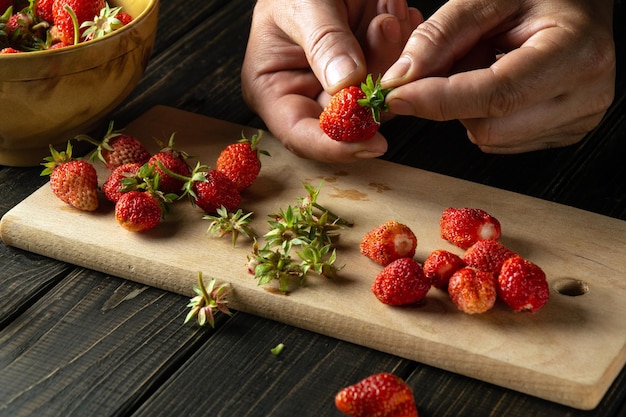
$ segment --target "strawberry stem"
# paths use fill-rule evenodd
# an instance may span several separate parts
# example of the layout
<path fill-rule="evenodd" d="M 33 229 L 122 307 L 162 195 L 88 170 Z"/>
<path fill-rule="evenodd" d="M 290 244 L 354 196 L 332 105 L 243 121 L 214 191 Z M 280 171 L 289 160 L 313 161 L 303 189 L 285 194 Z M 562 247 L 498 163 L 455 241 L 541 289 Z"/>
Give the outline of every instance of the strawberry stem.
<path fill-rule="evenodd" d="M 80 40 L 80 35 L 78 21 L 77 17 L 75 13 L 69 5 L 65 5 L 64 9 L 65 9 L 70 16 L 73 24 L 74 30 L 74 40 L 73 45 L 79 44 Z"/>

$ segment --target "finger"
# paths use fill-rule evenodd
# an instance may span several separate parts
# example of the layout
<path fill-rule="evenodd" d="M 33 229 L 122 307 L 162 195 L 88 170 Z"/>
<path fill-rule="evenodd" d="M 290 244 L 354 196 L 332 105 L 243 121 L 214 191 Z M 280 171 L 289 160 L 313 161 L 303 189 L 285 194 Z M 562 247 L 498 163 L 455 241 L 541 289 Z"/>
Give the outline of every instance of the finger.
<path fill-rule="evenodd" d="M 533 150 L 566 146 L 577 142 L 601 122 L 604 112 L 588 107 L 584 96 L 565 100 L 561 98 L 553 99 L 507 117 L 487 119 L 466 119 L 461 121 L 467 130 L 469 139 L 480 147 L 483 151 L 493 153 L 515 153 Z"/>
<path fill-rule="evenodd" d="M 426 76 L 439 75 L 445 75 L 456 62 L 467 54 L 478 41 L 515 12 L 517 2 L 500 2 L 497 7 L 486 7 L 484 2 L 459 0 L 450 0 L 441 7 L 428 19 L 418 26 L 411 36 L 400 58 L 387 72 L 382 79 L 383 88 L 390 88 L 399 86 Z"/>
<path fill-rule="evenodd" d="M 412 115 L 437 120 L 501 117 L 514 113 L 533 104 L 551 99 L 565 94 L 577 80 L 578 72 L 571 70 L 569 56 L 557 47 L 546 47 L 543 43 L 532 46 L 523 46 L 505 55 L 494 63 L 491 67 L 455 74 L 447 78 L 425 78 L 397 88 L 388 95 L 387 102 L 393 113 Z M 544 35 L 550 39 L 549 45 L 563 45 L 567 34 L 559 28 L 552 28 L 544 31 Z"/>
<path fill-rule="evenodd" d="M 293 14 L 281 14 L 276 18 L 278 26 L 287 34 L 302 48 L 309 64 L 324 89 L 332 93 L 348 85 L 356 84 L 365 78 L 367 71 L 364 57 L 360 46 L 352 31 L 345 7 L 343 2 L 316 0 L 312 6 L 311 1 L 303 0 L 293 3 Z"/>
<path fill-rule="evenodd" d="M 412 32 L 422 20 L 421 14 L 415 9 L 409 9 L 404 0 L 379 0 L 378 9 L 379 14 L 372 19 L 367 29 L 366 38 L 364 49 L 369 73 L 379 77 L 397 60 Z"/>

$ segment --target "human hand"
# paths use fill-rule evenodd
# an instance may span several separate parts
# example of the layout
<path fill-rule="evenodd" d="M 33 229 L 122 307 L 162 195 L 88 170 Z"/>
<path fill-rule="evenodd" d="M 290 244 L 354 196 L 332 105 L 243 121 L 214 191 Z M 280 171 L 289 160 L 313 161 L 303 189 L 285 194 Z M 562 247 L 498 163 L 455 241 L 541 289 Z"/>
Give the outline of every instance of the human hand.
<path fill-rule="evenodd" d="M 573 144 L 581 139 L 600 122 L 614 96 L 615 74 L 615 50 L 612 34 L 613 1 L 609 0 L 521 0 L 513 2 L 509 0 L 449 0 L 412 34 L 401 57 L 383 77 L 383 88 L 396 87 L 386 98 L 391 112 L 436 120 L 460 120 L 467 129 L 468 137 L 484 151 L 496 153 L 514 153 Z M 503 55 L 496 57 L 495 51 L 501 51 Z"/>
<path fill-rule="evenodd" d="M 255 6 L 249 39 L 242 70 L 242 92 L 247 103 L 264 121 L 271 132 L 290 150 L 299 156 L 329 162 L 348 162 L 363 158 L 370 158 L 382 155 L 388 147 L 385 138 L 379 133 L 366 142 L 352 143 L 332 141 L 319 127 L 319 115 L 332 94 L 347 86 L 360 84 L 368 73 L 382 74 L 397 60 L 413 30 L 424 20 L 418 11 L 407 6 L 405 0 L 299 0 L 259 0 Z"/>

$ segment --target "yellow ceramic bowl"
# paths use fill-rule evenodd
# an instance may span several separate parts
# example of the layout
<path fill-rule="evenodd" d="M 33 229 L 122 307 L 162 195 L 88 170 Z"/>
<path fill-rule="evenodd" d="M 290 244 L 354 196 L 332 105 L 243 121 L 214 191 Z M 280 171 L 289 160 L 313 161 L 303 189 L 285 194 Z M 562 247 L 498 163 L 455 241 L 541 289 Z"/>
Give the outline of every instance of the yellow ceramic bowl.
<path fill-rule="evenodd" d="M 132 91 L 141 78 L 152 52 L 156 36 L 158 9 L 158 0 L 110 0 L 110 6 L 120 6 L 135 19 L 130 24 L 100 39 L 60 49 L 0 55 L 0 165 L 17 166 L 37 166 L 49 152 L 49 144 L 64 147 L 68 139 L 80 133 L 87 133 L 109 122 L 105 119 Z"/>

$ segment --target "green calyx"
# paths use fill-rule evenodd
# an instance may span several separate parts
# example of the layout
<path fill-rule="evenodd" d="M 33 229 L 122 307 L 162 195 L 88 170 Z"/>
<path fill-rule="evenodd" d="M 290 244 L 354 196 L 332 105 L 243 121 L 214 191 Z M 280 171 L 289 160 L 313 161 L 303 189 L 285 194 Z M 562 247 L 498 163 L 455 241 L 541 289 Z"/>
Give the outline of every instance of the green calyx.
<path fill-rule="evenodd" d="M 380 76 L 375 83 L 371 74 L 368 74 L 365 82 L 361 84 L 361 89 L 365 94 L 365 98 L 358 100 L 358 103 L 363 106 L 371 108 L 373 118 L 376 123 L 380 123 L 380 115 L 381 111 L 388 111 L 388 107 L 385 101 L 387 94 L 393 89 L 382 89 L 380 82 Z"/>

